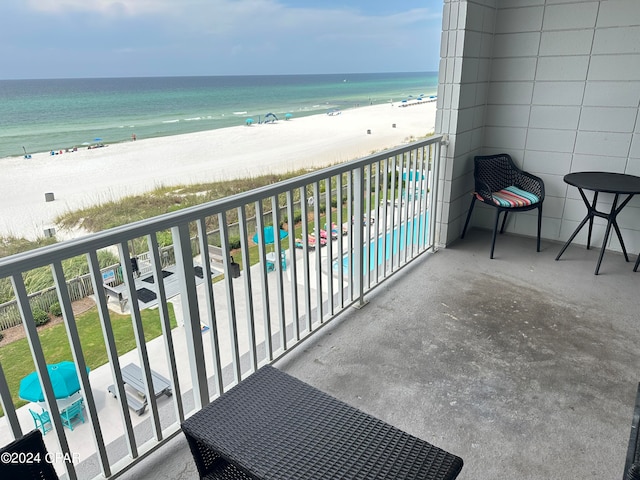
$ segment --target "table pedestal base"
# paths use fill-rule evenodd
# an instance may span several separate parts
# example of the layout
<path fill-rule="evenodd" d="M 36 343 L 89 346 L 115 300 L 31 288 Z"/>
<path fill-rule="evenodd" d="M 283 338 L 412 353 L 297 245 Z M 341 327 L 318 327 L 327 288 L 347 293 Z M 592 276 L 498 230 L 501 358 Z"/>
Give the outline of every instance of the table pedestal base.
<path fill-rule="evenodd" d="M 601 264 L 612 227 L 614 228 L 619 241 L 626 261 L 629 261 L 628 256 L 616 218 L 619 213 L 629 202 L 633 198 L 634 194 L 629 194 L 622 203 L 618 207 L 619 194 L 615 194 L 614 200 L 610 212 L 607 213 L 596 210 L 596 206 L 598 195 L 597 190 L 594 194 L 593 203 L 589 202 L 582 188 L 578 188 L 580 194 L 587 209 L 587 214 L 562 248 L 555 260 L 558 261 L 564 252 L 587 222 L 589 222 L 589 229 L 587 241 L 587 249 L 590 248 L 594 217 L 599 217 L 607 220 L 607 224 L 603 241 L 596 268 L 594 274 L 598 275 Z M 636 262 L 635 271 L 640 262 Z"/>

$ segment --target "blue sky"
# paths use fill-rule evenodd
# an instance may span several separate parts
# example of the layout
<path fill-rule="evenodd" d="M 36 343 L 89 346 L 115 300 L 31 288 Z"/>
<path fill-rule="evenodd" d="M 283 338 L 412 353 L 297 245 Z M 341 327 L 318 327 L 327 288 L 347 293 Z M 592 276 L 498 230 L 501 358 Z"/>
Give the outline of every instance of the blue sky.
<path fill-rule="evenodd" d="M 0 60 L 0 79 L 195 75 L 341 73 L 417 71 L 434 71 L 438 69 L 443 0 L 103 0 L 0 0 Z"/>

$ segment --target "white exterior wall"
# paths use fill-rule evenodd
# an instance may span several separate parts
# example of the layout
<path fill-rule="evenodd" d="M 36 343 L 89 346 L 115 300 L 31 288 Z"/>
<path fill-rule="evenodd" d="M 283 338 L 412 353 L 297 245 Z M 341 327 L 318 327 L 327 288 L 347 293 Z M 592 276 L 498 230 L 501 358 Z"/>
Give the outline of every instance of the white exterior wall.
<path fill-rule="evenodd" d="M 448 194 L 443 213 L 448 222 L 442 230 L 441 243 L 449 243 L 460 236 L 473 187 L 473 155 L 506 152 L 524 169 L 542 177 L 545 181 L 546 195 L 543 211 L 543 238 L 565 241 L 587 212 L 577 190 L 564 184 L 563 175 L 573 171 L 598 170 L 640 175 L 640 0 L 479 0 L 445 2 L 444 11 L 441 71 L 436 132 L 451 135 L 443 181 Z M 619 222 L 628 252 L 640 253 L 640 195 L 622 211 Z M 535 211 L 515 215 L 508 221 L 507 230 L 524 235 L 536 235 L 536 215 Z M 471 224 L 492 229 L 494 210 L 484 207 L 474 212 Z M 597 218 L 592 243 L 599 247 L 604 233 L 604 221 Z M 604 210 L 609 208 L 613 196 L 601 195 L 598 204 Z M 612 234 L 609 249 L 620 250 L 616 236 Z M 586 229 L 574 241 L 586 244 Z"/>
<path fill-rule="evenodd" d="M 443 14 L 443 30 L 441 42 L 441 61 L 439 69 L 438 106 L 436 120 L 436 133 L 449 135 L 449 146 L 443 150 L 443 168 L 441 172 L 441 183 L 444 199 L 440 218 L 443 219 L 438 242 L 444 245 L 459 237 L 469 203 L 469 190 L 473 183 L 473 156 L 481 153 L 483 139 L 491 64 L 491 56 L 495 26 L 495 0 L 475 1 L 445 0 Z"/>

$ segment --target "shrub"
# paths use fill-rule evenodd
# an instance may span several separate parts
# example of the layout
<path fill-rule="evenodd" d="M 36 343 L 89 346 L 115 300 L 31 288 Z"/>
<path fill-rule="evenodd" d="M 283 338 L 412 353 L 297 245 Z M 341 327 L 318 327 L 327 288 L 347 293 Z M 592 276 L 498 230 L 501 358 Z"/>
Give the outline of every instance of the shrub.
<path fill-rule="evenodd" d="M 58 317 L 62 315 L 62 311 L 59 302 L 54 302 L 49 308 L 49 313 L 54 316 Z"/>
<path fill-rule="evenodd" d="M 239 236 L 230 236 L 228 240 L 230 250 L 240 249 L 241 247 L 241 241 Z"/>
<path fill-rule="evenodd" d="M 44 325 L 49 322 L 50 319 L 48 313 L 40 308 L 39 307 L 35 307 L 32 312 L 36 326 L 40 326 Z"/>

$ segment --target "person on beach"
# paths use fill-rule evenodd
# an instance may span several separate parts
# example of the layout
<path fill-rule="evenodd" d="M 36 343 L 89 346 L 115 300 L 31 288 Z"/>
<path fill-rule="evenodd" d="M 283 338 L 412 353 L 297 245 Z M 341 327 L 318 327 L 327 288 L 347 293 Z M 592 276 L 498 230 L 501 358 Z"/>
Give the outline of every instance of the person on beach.
<path fill-rule="evenodd" d="M 136 134 L 134 133 L 131 135 L 132 141 L 136 141 Z"/>

